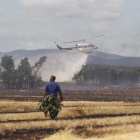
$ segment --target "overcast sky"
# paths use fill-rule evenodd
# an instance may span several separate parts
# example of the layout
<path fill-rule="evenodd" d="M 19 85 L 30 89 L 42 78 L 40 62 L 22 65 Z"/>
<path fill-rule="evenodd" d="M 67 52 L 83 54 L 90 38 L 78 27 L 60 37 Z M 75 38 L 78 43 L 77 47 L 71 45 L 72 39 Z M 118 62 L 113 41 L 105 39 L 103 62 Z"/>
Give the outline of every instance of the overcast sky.
<path fill-rule="evenodd" d="M 56 48 L 54 41 L 58 42 L 63 47 L 69 47 L 62 43 L 64 41 L 78 40 L 80 39 L 89 38 L 100 35 L 104 34 L 107 36 L 105 37 L 92 40 L 87 40 L 87 43 L 92 43 L 97 46 L 99 51 L 128 56 L 140 56 L 140 0 L 0 0 L 0 52 L 6 52 L 18 49 L 29 49 Z M 71 44 L 72 48 L 75 44 Z"/>

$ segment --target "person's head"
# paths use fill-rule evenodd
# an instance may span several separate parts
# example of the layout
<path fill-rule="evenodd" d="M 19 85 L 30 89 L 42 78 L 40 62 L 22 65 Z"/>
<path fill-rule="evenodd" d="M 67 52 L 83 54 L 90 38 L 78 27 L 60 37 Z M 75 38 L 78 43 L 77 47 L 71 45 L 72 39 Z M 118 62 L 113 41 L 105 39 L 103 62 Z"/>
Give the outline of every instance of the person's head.
<path fill-rule="evenodd" d="M 56 78 L 53 74 L 50 78 L 50 81 L 55 81 Z"/>

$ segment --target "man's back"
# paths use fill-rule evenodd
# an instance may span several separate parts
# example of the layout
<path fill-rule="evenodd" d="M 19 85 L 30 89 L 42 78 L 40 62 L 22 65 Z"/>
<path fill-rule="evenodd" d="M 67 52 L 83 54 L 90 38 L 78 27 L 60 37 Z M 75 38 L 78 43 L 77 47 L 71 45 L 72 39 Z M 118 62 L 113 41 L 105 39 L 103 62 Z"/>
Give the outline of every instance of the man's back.
<path fill-rule="evenodd" d="M 47 93 L 47 95 L 55 94 L 53 95 L 57 97 L 57 92 L 61 93 L 61 90 L 59 85 L 53 81 L 52 81 L 46 85 L 45 90 Z"/>

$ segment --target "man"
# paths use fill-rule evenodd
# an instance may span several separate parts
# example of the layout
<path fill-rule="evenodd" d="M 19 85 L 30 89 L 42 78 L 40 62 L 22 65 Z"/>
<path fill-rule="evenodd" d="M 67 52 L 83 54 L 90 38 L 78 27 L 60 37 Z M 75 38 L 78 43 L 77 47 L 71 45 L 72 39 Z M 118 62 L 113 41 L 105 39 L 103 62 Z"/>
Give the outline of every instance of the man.
<path fill-rule="evenodd" d="M 55 81 L 56 78 L 53 74 L 50 78 L 50 83 L 47 84 L 44 91 L 44 97 L 45 99 L 47 93 L 47 96 L 53 94 L 57 99 L 57 92 L 59 92 L 60 96 L 60 100 L 63 101 L 63 97 L 62 92 L 60 87 Z M 58 111 L 53 111 L 55 112 L 51 112 L 50 115 L 51 119 L 53 119 L 58 115 Z M 49 111 L 51 111 L 50 109 Z"/>

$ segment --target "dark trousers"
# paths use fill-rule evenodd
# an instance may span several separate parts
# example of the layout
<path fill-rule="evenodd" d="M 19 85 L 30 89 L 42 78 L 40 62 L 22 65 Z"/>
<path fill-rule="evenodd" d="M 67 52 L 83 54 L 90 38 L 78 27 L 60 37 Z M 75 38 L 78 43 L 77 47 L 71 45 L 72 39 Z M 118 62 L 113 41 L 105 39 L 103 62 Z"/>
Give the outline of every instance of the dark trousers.
<path fill-rule="evenodd" d="M 56 110 L 52 112 L 50 111 L 52 110 L 49 110 L 51 119 L 53 119 L 57 116 L 59 112 Z"/>

